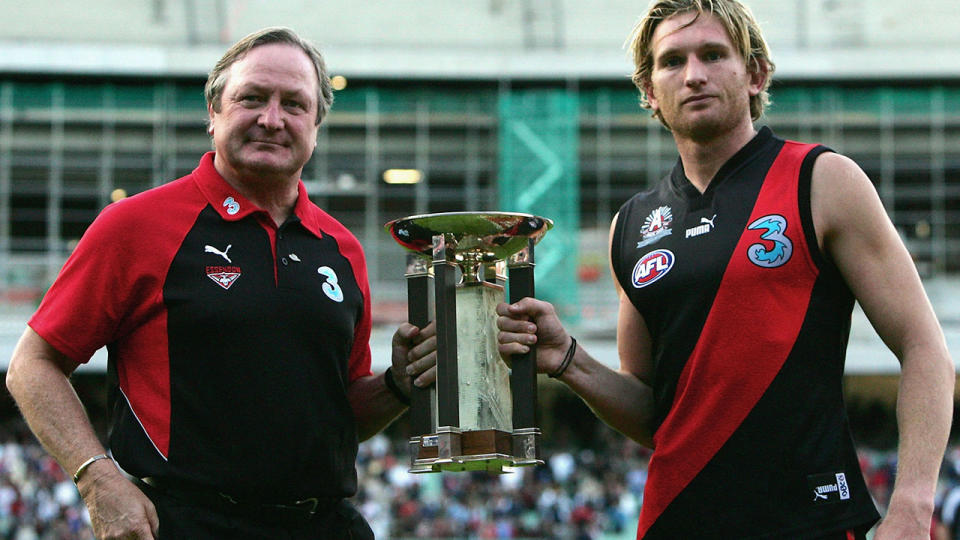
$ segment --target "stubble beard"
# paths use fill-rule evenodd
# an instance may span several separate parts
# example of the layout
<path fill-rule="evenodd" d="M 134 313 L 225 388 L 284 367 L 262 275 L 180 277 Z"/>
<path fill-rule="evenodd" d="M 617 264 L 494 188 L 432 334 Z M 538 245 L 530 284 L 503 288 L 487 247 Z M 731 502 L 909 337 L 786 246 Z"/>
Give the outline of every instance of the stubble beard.
<path fill-rule="evenodd" d="M 675 137 L 691 140 L 698 143 L 702 143 L 712 141 L 722 137 L 734 130 L 739 124 L 741 117 L 740 111 L 732 110 L 729 106 L 720 111 L 707 111 L 713 113 L 704 115 L 695 114 L 693 118 L 677 114 L 674 122 L 669 123 Z"/>
<path fill-rule="evenodd" d="M 700 143 L 704 143 L 721 138 L 732 131 L 736 124 L 729 121 L 722 121 L 719 119 L 712 119 L 704 121 L 682 123 L 678 126 L 674 127 L 674 134 L 681 137 Z"/>

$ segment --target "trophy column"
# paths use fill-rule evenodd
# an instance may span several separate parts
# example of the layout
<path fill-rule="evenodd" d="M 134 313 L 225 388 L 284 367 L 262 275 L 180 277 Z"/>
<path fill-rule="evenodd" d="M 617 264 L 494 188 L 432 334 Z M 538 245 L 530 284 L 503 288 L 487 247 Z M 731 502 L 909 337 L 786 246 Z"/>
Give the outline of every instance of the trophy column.
<path fill-rule="evenodd" d="M 437 353 L 437 427 L 436 434 L 437 458 L 434 463 L 441 467 L 455 462 L 454 458 L 462 454 L 460 419 L 457 349 L 458 345 L 457 332 L 456 271 L 455 254 L 448 249 L 445 234 L 433 235 L 433 248 L 434 292 L 436 311 Z"/>
<path fill-rule="evenodd" d="M 428 262 L 421 256 L 411 253 L 407 256 L 407 270 L 406 274 L 408 305 L 408 322 L 422 329 L 433 320 L 433 279 Z M 410 411 L 412 432 L 417 435 L 412 436 L 409 441 L 411 470 L 417 472 L 430 472 L 433 468 L 417 464 L 417 459 L 423 434 L 434 433 L 433 418 L 435 413 L 434 400 L 434 387 L 424 388 L 412 386 Z"/>
<path fill-rule="evenodd" d="M 539 439 L 541 435 L 537 415 L 537 385 L 536 344 L 532 344 L 528 353 L 512 356 L 510 381 L 513 404 L 513 431 L 512 435 L 514 464 L 518 466 L 537 464 L 541 464 Z M 535 297 L 534 282 L 534 242 L 531 238 L 526 247 L 512 256 L 508 264 L 509 272 L 509 284 L 510 304 L 514 303 L 526 297 Z"/>

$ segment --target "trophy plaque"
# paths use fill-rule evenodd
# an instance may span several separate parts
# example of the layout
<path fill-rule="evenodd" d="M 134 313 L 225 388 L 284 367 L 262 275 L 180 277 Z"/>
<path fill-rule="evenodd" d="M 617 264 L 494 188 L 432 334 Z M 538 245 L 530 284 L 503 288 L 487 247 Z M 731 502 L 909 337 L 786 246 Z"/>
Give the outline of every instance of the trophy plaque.
<path fill-rule="evenodd" d="M 406 271 L 409 322 L 422 328 L 432 320 L 436 321 L 437 349 L 437 382 L 429 388 L 413 388 L 411 399 L 411 473 L 480 470 L 503 473 L 503 467 L 543 464 L 539 454 L 540 431 L 536 419 L 536 350 L 512 357 L 509 368 L 498 352 L 495 305 L 505 301 L 505 290 L 508 284 L 511 303 L 534 294 L 534 246 L 552 226 L 552 220 L 527 214 L 499 212 L 453 212 L 413 216 L 390 221 L 385 227 L 394 239 L 410 251 Z"/>

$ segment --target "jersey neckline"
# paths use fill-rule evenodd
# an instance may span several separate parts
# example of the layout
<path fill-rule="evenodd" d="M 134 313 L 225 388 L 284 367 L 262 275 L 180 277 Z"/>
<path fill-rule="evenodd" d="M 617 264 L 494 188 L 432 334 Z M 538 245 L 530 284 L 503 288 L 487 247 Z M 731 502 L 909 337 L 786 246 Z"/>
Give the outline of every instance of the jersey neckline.
<path fill-rule="evenodd" d="M 774 140 L 774 134 L 769 127 L 763 126 L 754 137 L 723 164 L 708 184 L 703 193 L 698 190 L 687 177 L 680 156 L 670 174 L 670 183 L 671 187 L 679 197 L 689 201 L 695 201 L 702 198 L 711 199 L 713 191 L 727 179 L 731 177 L 734 172 L 759 155 L 758 151 L 765 145 Z"/>

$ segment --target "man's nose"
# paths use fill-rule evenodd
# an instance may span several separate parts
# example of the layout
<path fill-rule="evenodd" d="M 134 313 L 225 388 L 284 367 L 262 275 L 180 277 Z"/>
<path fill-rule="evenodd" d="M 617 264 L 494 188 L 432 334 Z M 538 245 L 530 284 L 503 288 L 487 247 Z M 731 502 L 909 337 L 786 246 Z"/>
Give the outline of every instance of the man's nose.
<path fill-rule="evenodd" d="M 707 81 L 706 66 L 702 61 L 694 56 L 688 59 L 685 65 L 685 85 L 694 87 L 703 85 Z"/>
<path fill-rule="evenodd" d="M 265 129 L 277 130 L 283 127 L 282 109 L 278 99 L 270 99 L 265 105 L 260 114 L 258 120 L 258 124 Z"/>

